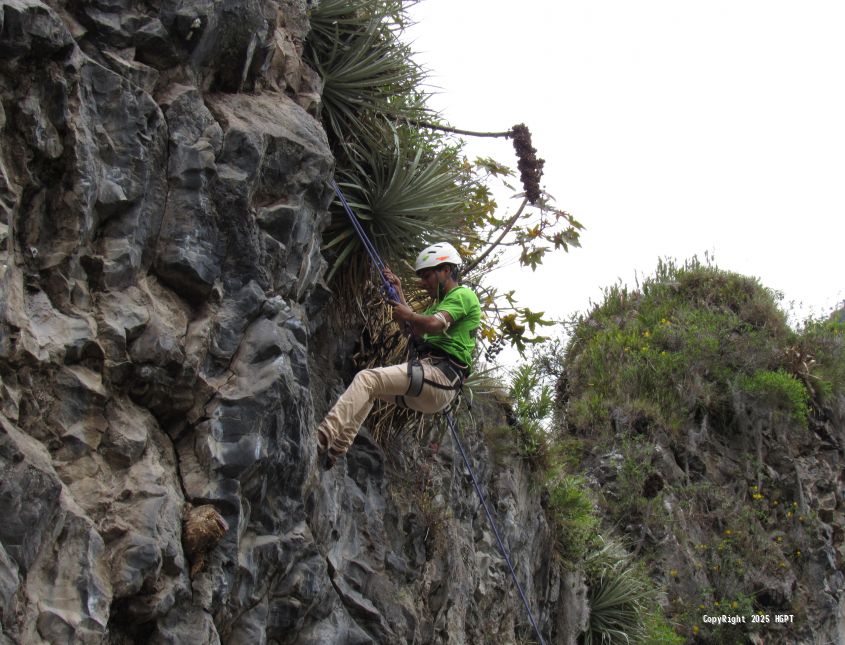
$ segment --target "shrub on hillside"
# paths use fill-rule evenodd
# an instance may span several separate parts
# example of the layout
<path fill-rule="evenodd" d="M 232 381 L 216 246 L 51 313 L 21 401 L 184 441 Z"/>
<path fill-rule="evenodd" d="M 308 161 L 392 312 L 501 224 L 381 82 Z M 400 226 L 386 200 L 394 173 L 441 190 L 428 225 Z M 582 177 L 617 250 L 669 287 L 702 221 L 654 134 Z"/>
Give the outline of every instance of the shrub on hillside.
<path fill-rule="evenodd" d="M 661 262 L 654 277 L 647 279 L 638 292 L 616 285 L 606 290 L 604 301 L 577 322 L 565 356 L 569 390 L 568 421 L 577 431 L 591 433 L 608 429 L 612 411 L 648 408 L 659 426 L 680 432 L 688 423 L 705 420 L 718 430 L 730 431 L 733 418 L 732 393 L 737 386 L 762 388 L 788 396 L 796 420 L 802 412 L 796 388 L 785 360 L 785 348 L 795 341 L 795 332 L 788 327 L 785 314 L 777 307 L 778 296 L 755 279 L 703 265 L 694 259 L 681 267 Z"/>

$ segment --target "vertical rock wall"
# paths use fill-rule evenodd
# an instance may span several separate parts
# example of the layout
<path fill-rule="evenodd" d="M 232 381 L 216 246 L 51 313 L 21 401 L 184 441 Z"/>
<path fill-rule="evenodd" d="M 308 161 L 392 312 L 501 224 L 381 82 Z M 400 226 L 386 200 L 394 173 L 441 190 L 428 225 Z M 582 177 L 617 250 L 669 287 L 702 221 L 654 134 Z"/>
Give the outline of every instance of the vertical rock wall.
<path fill-rule="evenodd" d="M 350 643 L 509 642 L 526 633 L 526 622 L 465 474 L 448 447 L 433 453 L 409 447 L 404 471 L 387 467 L 382 450 L 363 434 L 346 460 L 326 476 L 314 469 L 312 378 L 315 356 L 343 357 L 342 333 L 315 331 L 328 320 L 319 233 L 326 221 L 333 160 L 315 114 L 320 80 L 299 58 L 308 27 L 305 0 L 61 1 L 0 0 L 0 643 Z M 548 529 L 519 466 L 497 478 L 478 460 L 533 606 L 554 642 L 571 642 L 578 628 L 560 621 L 560 608 L 577 617 L 583 589 L 576 577 L 562 579 L 551 563 Z M 186 540 L 183 520 L 205 511 L 221 529 L 222 540 Z M 334 375 L 317 390 L 336 395 L 341 380 Z M 471 433 L 474 454 L 485 456 L 483 444 Z"/>

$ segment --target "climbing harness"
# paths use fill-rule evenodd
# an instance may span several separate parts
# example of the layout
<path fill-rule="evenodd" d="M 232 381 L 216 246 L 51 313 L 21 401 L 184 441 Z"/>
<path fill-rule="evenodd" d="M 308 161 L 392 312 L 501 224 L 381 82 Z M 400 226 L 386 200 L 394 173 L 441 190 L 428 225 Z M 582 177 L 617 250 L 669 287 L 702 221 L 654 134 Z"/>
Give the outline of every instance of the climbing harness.
<path fill-rule="evenodd" d="M 360 222 L 334 179 L 332 179 L 331 184 L 360 240 L 376 268 L 382 283 L 382 289 L 387 298 L 395 302 L 400 300 L 398 293 L 392 284 L 385 278 L 384 273 L 386 267 L 374 246 L 366 234 Z"/>
<path fill-rule="evenodd" d="M 413 357 L 408 360 L 408 374 L 410 381 L 409 387 L 404 396 L 418 396 L 424 384 L 440 389 L 459 391 L 468 374 L 468 366 L 464 365 L 433 345 L 425 342 L 413 342 Z M 433 367 L 438 368 L 451 382 L 447 385 L 425 378 L 421 361 L 424 358 L 428 359 Z"/>
<path fill-rule="evenodd" d="M 396 404 L 402 407 L 408 407 L 405 401 L 405 397 L 416 397 L 421 394 L 423 386 L 427 385 L 436 389 L 460 391 L 465 379 L 465 367 L 461 366 L 453 359 L 442 356 L 431 355 L 422 357 L 417 355 L 407 361 L 407 372 L 409 380 L 409 385 L 404 395 L 396 396 Z M 421 358 L 427 359 L 430 365 L 444 374 L 449 380 L 449 384 L 443 384 L 425 377 Z"/>
<path fill-rule="evenodd" d="M 454 389 L 459 395 L 468 371 L 468 367 L 459 363 L 429 344 L 422 344 L 415 347 L 415 357 L 408 361 L 409 388 L 404 396 L 418 396 L 425 384 L 443 389 Z M 505 546 L 476 476 L 458 435 L 457 426 L 451 409 L 447 409 L 445 417 L 453 438 L 471 478 L 477 494 L 497 541 L 499 549 L 503 555 L 540 645 L 546 644 L 531 611 L 528 601 L 518 580 L 508 551 Z M 378 272 L 382 281 L 382 288 L 388 298 L 396 302 L 400 300 L 398 294 L 393 286 L 384 276 L 385 265 L 351 208 L 336 182 L 332 179 L 331 184 L 346 212 L 354 228 Z M 420 359 L 427 358 L 450 379 L 451 385 L 444 385 L 425 379 Z"/>
<path fill-rule="evenodd" d="M 460 441 L 455 420 L 451 410 L 445 413 L 446 420 L 464 463 L 469 473 L 476 491 L 489 523 L 493 531 L 500 550 L 508 566 L 510 573 L 527 613 L 530 622 L 541 645 L 546 645 L 541 633 L 534 618 L 527 599 L 517 578 L 516 573 L 508 552 L 501 537 L 492 514 L 488 506 L 481 488 L 465 451 Z"/>

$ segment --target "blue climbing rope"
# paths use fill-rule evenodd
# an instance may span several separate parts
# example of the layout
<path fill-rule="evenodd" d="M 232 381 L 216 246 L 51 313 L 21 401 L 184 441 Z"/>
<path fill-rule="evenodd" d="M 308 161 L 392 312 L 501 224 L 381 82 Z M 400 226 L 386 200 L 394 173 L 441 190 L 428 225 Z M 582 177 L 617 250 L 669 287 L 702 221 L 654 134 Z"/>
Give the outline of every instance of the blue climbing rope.
<path fill-rule="evenodd" d="M 546 645 L 541 633 L 534 618 L 527 599 L 517 578 L 516 573 L 508 552 L 498 530 L 496 523 L 488 506 L 479 483 L 471 466 L 470 462 L 459 438 L 455 421 L 452 412 L 448 411 L 445 416 L 454 440 L 457 446 L 472 480 L 474 487 L 483 507 L 489 523 L 493 531 L 500 550 L 508 566 L 511 575 L 526 610 L 530 622 L 541 645 Z"/>
<path fill-rule="evenodd" d="M 526 610 L 530 622 L 537 636 L 540 645 L 546 644 L 531 611 L 530 606 L 516 575 L 511 559 L 502 539 L 470 462 L 459 439 L 455 421 L 451 411 L 447 411 L 446 418 L 454 440 L 460 452 L 485 512 L 487 518 L 496 538 L 500 550 L 508 566 L 511 575 Z M 374 246 L 366 234 L 360 222 L 336 182 L 332 179 L 331 184 L 354 228 L 378 272 L 382 282 L 382 288 L 389 299 L 398 302 L 399 298 L 395 288 L 384 276 L 385 265 Z"/>
<path fill-rule="evenodd" d="M 384 273 L 386 266 L 380 257 L 377 251 L 364 230 L 362 225 L 349 204 L 345 196 L 334 179 L 332 179 L 331 184 L 360 240 L 376 268 L 382 283 L 382 288 L 386 296 L 391 300 L 395 302 L 399 302 L 400 298 L 393 285 L 385 278 Z"/>

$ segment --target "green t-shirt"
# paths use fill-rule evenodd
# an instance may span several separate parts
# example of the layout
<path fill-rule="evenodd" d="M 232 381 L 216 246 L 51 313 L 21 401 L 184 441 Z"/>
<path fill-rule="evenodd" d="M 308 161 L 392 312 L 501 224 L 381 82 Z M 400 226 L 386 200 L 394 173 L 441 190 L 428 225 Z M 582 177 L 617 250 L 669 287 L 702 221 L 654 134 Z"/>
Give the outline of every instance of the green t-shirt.
<path fill-rule="evenodd" d="M 450 314 L 453 322 L 447 331 L 436 334 L 425 334 L 422 340 L 446 352 L 459 361 L 469 366 L 472 360 L 473 351 L 476 343 L 475 333 L 480 324 L 481 314 L 479 300 L 472 290 L 463 286 L 457 286 L 448 292 L 443 299 L 434 303 L 424 311 L 424 315 L 432 315 L 438 312 L 444 312 Z"/>

